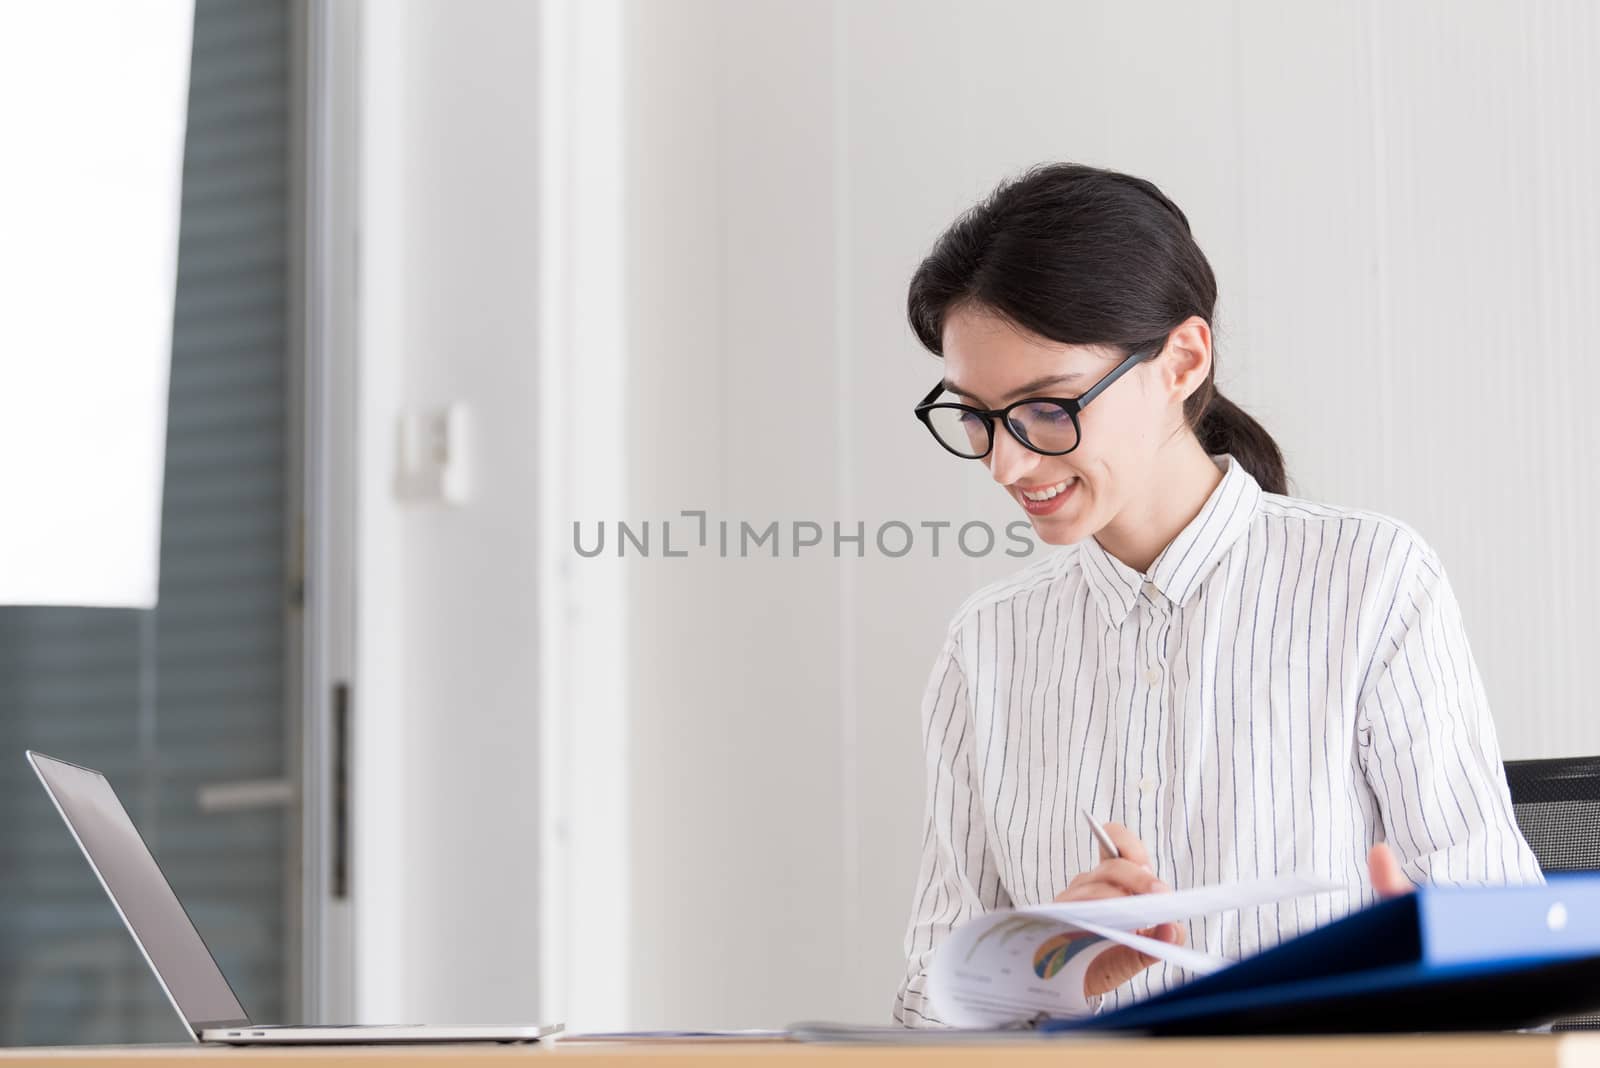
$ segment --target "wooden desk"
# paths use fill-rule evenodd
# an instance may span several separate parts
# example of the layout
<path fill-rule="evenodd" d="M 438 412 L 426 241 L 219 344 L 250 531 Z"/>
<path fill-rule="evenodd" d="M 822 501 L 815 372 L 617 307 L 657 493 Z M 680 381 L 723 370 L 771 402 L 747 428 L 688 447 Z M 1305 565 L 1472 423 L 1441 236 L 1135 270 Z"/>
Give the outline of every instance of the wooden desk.
<path fill-rule="evenodd" d="M 748 1064 L 771 1068 L 897 1068 L 981 1065 L 999 1068 L 1054 1068 L 1076 1064 L 1105 1068 L 1165 1068 L 1216 1065 L 1244 1068 L 1471 1068 L 1478 1066 L 1533 1065 L 1555 1068 L 1600 1067 L 1600 1032 L 1529 1035 L 1514 1034 L 1278 1039 L 1077 1039 L 988 1046 L 881 1046 L 784 1043 L 658 1044 L 559 1044 L 520 1046 L 439 1046 L 276 1049 L 186 1046 L 18 1048 L 0 1050 L 0 1068 L 26 1064 L 50 1068 L 150 1068 L 161 1063 L 183 1068 L 262 1068 L 280 1064 L 297 1068 L 364 1068 L 392 1064 L 405 1068 L 476 1068 L 519 1063 L 558 1068 L 620 1068 L 625 1065 L 652 1068 L 728 1067 Z"/>

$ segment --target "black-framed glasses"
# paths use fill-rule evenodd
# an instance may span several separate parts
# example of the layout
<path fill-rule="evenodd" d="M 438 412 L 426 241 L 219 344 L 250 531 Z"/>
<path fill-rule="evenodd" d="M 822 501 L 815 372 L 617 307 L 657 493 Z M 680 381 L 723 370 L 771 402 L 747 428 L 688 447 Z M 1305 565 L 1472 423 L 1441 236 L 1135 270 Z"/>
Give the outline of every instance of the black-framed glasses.
<path fill-rule="evenodd" d="M 1061 455 L 1071 452 L 1082 442 L 1079 415 L 1084 407 L 1133 367 L 1160 352 L 1165 346 L 1166 338 L 1137 347 L 1128 357 L 1077 398 L 1033 397 L 1020 399 L 1000 409 L 989 410 L 953 402 L 934 402 L 945 389 L 941 381 L 914 407 L 914 413 L 945 449 L 963 458 L 982 459 L 993 449 L 995 420 L 1001 420 L 1013 437 L 1027 449 L 1046 455 Z"/>

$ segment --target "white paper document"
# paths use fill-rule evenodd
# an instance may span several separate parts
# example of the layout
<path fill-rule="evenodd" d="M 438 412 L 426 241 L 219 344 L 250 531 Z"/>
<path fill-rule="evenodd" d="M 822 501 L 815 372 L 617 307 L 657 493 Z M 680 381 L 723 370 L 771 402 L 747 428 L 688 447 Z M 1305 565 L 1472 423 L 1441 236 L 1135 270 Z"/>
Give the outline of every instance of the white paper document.
<path fill-rule="evenodd" d="M 986 913 L 951 932 L 937 951 L 929 970 L 929 997 L 939 1018 L 957 1027 L 995 1027 L 1043 1014 L 1055 1017 L 1078 1017 L 1093 1013 L 1084 991 L 1084 979 L 1095 958 L 1118 943 L 1130 946 L 1200 976 L 1233 963 L 1225 958 L 1149 938 L 1136 932 L 1155 925 L 1314 894 L 1349 890 L 1343 884 L 1312 876 L 1290 875 L 1275 878 L 1111 899 L 1038 905 Z"/>

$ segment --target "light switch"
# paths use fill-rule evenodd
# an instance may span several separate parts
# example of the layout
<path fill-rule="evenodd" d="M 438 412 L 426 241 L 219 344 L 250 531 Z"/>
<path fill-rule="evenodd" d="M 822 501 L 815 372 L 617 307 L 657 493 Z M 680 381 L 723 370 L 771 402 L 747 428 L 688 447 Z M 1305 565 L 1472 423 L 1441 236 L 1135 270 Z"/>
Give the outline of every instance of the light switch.
<path fill-rule="evenodd" d="M 469 422 L 466 407 L 458 402 L 438 407 L 409 411 L 402 414 L 399 424 L 395 492 L 400 499 L 414 501 L 436 501 L 449 504 L 464 504 L 468 493 L 468 438 Z"/>

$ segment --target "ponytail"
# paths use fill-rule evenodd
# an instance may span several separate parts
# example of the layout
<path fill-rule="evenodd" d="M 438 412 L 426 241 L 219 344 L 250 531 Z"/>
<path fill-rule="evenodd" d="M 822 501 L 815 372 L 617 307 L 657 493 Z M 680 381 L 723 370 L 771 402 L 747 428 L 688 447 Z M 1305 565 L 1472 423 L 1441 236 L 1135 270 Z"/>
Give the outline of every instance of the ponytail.
<path fill-rule="evenodd" d="M 1207 382 L 1190 397 L 1186 407 L 1196 414 L 1189 416 L 1195 433 L 1206 452 L 1213 455 L 1230 454 L 1249 472 L 1266 492 L 1283 495 L 1288 493 L 1284 458 L 1276 442 L 1256 420 L 1216 390 L 1212 379 L 1208 377 Z"/>

